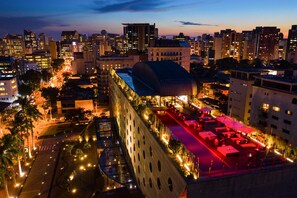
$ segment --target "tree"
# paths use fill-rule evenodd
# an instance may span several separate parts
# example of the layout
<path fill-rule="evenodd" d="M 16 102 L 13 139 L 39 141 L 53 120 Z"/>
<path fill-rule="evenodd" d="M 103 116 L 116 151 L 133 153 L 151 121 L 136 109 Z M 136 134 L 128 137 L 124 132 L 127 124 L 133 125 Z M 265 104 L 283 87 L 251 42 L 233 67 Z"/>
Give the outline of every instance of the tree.
<path fill-rule="evenodd" d="M 225 69 L 230 70 L 228 69 L 236 68 L 238 65 L 238 61 L 232 58 L 222 58 L 224 59 L 220 59 L 216 61 L 216 66 L 217 64 L 218 69 Z"/>
<path fill-rule="evenodd" d="M 175 139 L 170 139 L 169 144 L 169 148 L 172 150 L 174 154 L 178 153 L 181 148 L 181 142 Z"/>
<path fill-rule="evenodd" d="M 85 111 L 81 108 L 77 108 L 79 109 L 74 109 L 68 110 L 65 114 L 65 120 L 73 122 L 77 122 L 80 123 L 80 120 L 86 119 L 85 115 Z"/>
<path fill-rule="evenodd" d="M 38 111 L 37 106 L 32 104 L 32 100 L 27 98 L 26 96 L 24 97 L 18 97 L 18 99 L 13 103 L 17 103 L 21 106 L 21 110 L 17 113 L 18 117 L 16 118 L 21 119 L 23 119 L 24 126 L 28 135 L 31 135 L 32 143 L 32 145 L 33 149 L 35 145 L 34 138 L 33 121 L 37 121 L 40 117 L 41 119 L 42 114 Z M 31 153 L 31 149 L 29 145 L 28 144 L 29 155 L 30 159 L 32 157 Z M 30 133 L 29 131 L 30 129 Z"/>
<path fill-rule="evenodd" d="M 50 78 L 53 76 L 52 73 L 49 72 L 45 69 L 43 69 L 41 73 L 42 80 L 45 82 L 49 82 Z"/>
<path fill-rule="evenodd" d="M 20 76 L 20 80 L 22 80 L 26 85 L 30 86 L 33 91 L 38 89 L 40 86 L 41 77 L 41 73 L 34 70 L 28 70 L 26 73 Z"/>
<path fill-rule="evenodd" d="M 19 94 L 23 96 L 31 95 L 33 92 L 32 88 L 28 85 L 24 84 L 19 84 L 18 87 Z"/>
<path fill-rule="evenodd" d="M 59 89 L 55 87 L 49 87 L 47 88 L 43 88 L 41 91 L 41 96 L 45 98 L 47 100 L 52 104 L 55 104 L 57 100 L 57 97 L 59 93 Z"/>
<path fill-rule="evenodd" d="M 10 167 L 13 166 L 11 148 L 12 150 L 12 147 L 9 141 L 8 135 L 4 135 L 0 140 L 0 186 L 4 186 L 6 195 L 8 197 L 6 198 L 10 198 L 7 184 L 7 180 L 6 179 L 11 173 Z"/>
<path fill-rule="evenodd" d="M 52 62 L 52 67 L 54 72 L 56 72 L 60 70 L 61 68 L 62 70 L 62 64 L 64 63 L 64 59 L 54 59 Z"/>
<path fill-rule="evenodd" d="M 22 136 L 18 129 L 18 123 L 15 123 L 17 124 L 13 126 L 15 127 L 9 128 L 9 129 L 11 137 L 11 145 L 14 149 L 14 157 L 16 158 L 19 170 L 19 175 L 22 176 L 23 174 L 22 169 L 21 162 L 20 160 L 24 153 L 24 141 Z"/>

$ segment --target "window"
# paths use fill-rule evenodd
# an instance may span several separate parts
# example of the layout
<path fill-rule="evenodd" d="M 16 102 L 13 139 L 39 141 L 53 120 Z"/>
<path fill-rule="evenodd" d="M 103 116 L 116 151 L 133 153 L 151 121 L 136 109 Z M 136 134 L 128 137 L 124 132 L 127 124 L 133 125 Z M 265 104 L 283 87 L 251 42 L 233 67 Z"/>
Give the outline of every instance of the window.
<path fill-rule="evenodd" d="M 296 106 L 297 102 L 297 98 L 293 98 L 292 100 L 292 104 L 295 104 Z"/>
<path fill-rule="evenodd" d="M 138 152 L 138 159 L 140 162 L 140 154 Z"/>
<path fill-rule="evenodd" d="M 143 134 L 143 143 L 145 146 L 145 136 Z"/>
<path fill-rule="evenodd" d="M 152 181 L 150 177 L 149 179 L 149 184 L 152 189 Z"/>
<path fill-rule="evenodd" d="M 157 184 L 159 191 L 161 188 L 161 183 L 159 178 L 157 178 Z"/>
<path fill-rule="evenodd" d="M 286 129 L 282 129 L 282 132 L 288 134 L 290 134 L 290 131 Z"/>
<path fill-rule="evenodd" d="M 143 184 L 145 187 L 145 178 L 143 178 Z"/>
<path fill-rule="evenodd" d="M 150 145 L 149 150 L 151 158 L 153 154 L 152 153 L 152 147 Z"/>
<path fill-rule="evenodd" d="M 171 178 L 169 176 L 168 181 L 168 187 L 171 193 L 173 190 L 173 184 Z"/>
<path fill-rule="evenodd" d="M 276 120 L 280 119 L 278 117 L 273 115 L 272 118 L 272 119 Z"/>
<path fill-rule="evenodd" d="M 262 104 L 262 109 L 265 110 L 269 110 L 269 104 L 265 103 Z"/>
<path fill-rule="evenodd" d="M 139 127 L 137 129 L 139 135 L 140 132 Z"/>
<path fill-rule="evenodd" d="M 272 107 L 273 111 L 278 112 L 280 111 L 280 108 L 276 106 L 274 106 Z"/>
<path fill-rule="evenodd" d="M 293 112 L 289 110 L 287 110 L 284 112 L 288 115 L 293 115 Z"/>
<path fill-rule="evenodd" d="M 145 160 L 145 151 L 143 149 L 143 157 Z"/>
<path fill-rule="evenodd" d="M 161 171 L 161 163 L 158 159 L 158 170 Z"/>
<path fill-rule="evenodd" d="M 150 172 L 152 172 L 152 166 L 151 161 L 149 164 Z"/>
<path fill-rule="evenodd" d="M 271 124 L 271 128 L 276 129 L 277 129 L 277 126 L 273 124 Z"/>
<path fill-rule="evenodd" d="M 291 125 L 291 121 L 284 119 L 284 123 L 287 124 Z"/>

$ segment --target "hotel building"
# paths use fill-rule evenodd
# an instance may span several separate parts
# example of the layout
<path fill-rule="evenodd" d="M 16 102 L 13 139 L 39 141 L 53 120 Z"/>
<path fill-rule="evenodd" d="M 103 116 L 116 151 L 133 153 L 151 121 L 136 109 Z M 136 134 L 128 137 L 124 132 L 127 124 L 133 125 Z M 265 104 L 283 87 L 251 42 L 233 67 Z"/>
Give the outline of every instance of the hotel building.
<path fill-rule="evenodd" d="M 192 135 L 185 131 L 185 126 L 167 112 L 168 103 L 175 104 L 178 98 L 183 98 L 185 102 L 198 92 L 195 83 L 184 69 L 174 62 L 162 61 L 164 62 L 144 62 L 138 63 L 131 69 L 123 69 L 111 70 L 109 78 L 110 86 L 110 100 L 111 114 L 115 119 L 121 142 L 125 147 L 124 151 L 131 161 L 131 167 L 135 175 L 137 183 L 145 197 L 167 198 L 184 197 L 206 197 L 210 198 L 225 197 L 231 198 L 242 197 L 292 197 L 297 190 L 293 184 L 296 180 L 297 169 L 295 165 L 285 164 L 278 166 L 263 167 L 259 169 L 248 167 L 239 170 L 238 163 L 242 163 L 242 158 L 232 165 L 224 165 L 226 158 L 219 158 Z M 172 143 L 176 140 L 182 142 L 178 150 L 173 150 Z M 195 154 L 191 151 L 199 148 Z M 190 143 L 190 138 L 195 144 Z"/>

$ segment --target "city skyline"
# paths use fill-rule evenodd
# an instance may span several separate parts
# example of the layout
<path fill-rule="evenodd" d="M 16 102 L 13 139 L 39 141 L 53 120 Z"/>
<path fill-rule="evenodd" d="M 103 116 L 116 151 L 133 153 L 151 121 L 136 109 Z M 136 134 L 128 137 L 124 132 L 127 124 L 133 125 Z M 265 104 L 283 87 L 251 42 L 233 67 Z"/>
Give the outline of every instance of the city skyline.
<path fill-rule="evenodd" d="M 237 31 L 250 30 L 258 26 L 278 26 L 286 38 L 291 25 L 297 24 L 293 19 L 297 17 L 297 13 L 293 10 L 297 6 L 297 2 L 290 0 L 284 1 L 281 5 L 275 1 L 262 0 L 260 3 L 253 0 L 244 2 L 240 1 L 230 0 L 199 1 L 187 0 L 183 2 L 177 1 L 165 1 L 163 0 L 156 2 L 145 0 L 140 1 L 132 0 L 87 0 L 83 2 L 77 0 L 73 0 L 71 3 L 54 0 L 50 2 L 39 2 L 35 0 L 28 2 L 24 2 L 20 0 L 16 0 L 14 4 L 7 1 L 0 3 L 0 38 L 9 33 L 17 33 L 22 34 L 24 29 L 29 29 L 38 33 L 44 32 L 56 39 L 60 38 L 61 31 L 66 30 L 76 30 L 82 33 L 98 33 L 103 29 L 110 33 L 114 33 L 123 34 L 123 28 L 122 23 L 138 23 L 142 22 L 155 23 L 160 35 L 175 35 L 182 31 L 185 35 L 196 36 L 205 33 L 212 34 L 223 29 L 233 29 Z"/>

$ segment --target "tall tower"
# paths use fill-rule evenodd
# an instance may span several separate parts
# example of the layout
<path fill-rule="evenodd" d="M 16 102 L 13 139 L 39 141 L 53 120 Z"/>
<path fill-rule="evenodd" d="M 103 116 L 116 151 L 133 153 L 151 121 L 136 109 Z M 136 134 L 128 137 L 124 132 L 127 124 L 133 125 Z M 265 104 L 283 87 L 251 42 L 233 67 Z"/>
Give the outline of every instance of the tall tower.
<path fill-rule="evenodd" d="M 124 35 L 127 40 L 127 46 L 128 50 L 132 49 L 133 50 L 146 51 L 148 46 L 156 39 L 158 38 L 158 30 L 159 29 L 155 28 L 155 24 L 151 25 L 148 23 L 123 23 L 124 27 L 123 26 L 123 31 Z"/>
<path fill-rule="evenodd" d="M 27 50 L 27 52 L 31 53 L 36 50 L 37 50 L 37 42 L 36 35 L 33 31 L 29 30 L 24 30 L 24 38 L 25 50 Z"/>
<path fill-rule="evenodd" d="M 254 31 L 255 35 L 256 33 L 257 42 L 256 53 L 256 57 L 266 62 L 267 62 L 274 59 L 275 57 L 276 52 L 278 48 L 279 38 L 280 29 L 279 29 L 276 27 L 256 27 L 256 28 Z"/>
<path fill-rule="evenodd" d="M 291 29 L 289 31 L 287 45 L 287 59 L 289 62 L 293 62 L 295 53 L 296 52 L 297 44 L 297 25 L 292 25 Z"/>

